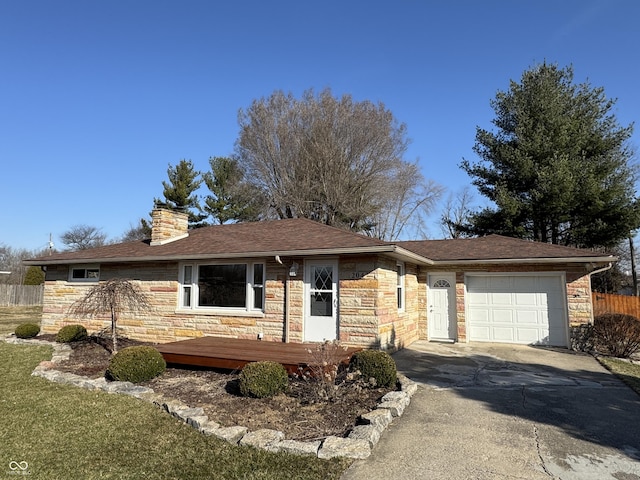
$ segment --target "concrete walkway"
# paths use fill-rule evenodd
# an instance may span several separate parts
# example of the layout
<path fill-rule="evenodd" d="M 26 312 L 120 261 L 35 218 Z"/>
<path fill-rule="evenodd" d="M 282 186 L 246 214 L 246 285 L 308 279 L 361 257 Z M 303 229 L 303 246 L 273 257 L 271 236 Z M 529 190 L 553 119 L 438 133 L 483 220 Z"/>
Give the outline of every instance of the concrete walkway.
<path fill-rule="evenodd" d="M 386 431 L 370 458 L 356 461 L 341 480 L 414 479 L 513 479 L 640 480 L 640 397 L 602 367 L 592 357 L 563 350 L 496 344 L 437 344 L 420 341 L 394 355 L 399 371 L 421 384 L 408 409 Z"/>

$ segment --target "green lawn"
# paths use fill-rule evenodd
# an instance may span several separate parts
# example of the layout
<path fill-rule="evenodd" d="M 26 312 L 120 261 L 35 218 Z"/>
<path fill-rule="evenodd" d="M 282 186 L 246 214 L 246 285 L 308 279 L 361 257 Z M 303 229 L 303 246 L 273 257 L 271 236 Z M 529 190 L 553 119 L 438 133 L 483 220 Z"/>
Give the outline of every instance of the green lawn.
<path fill-rule="evenodd" d="M 34 367 L 42 360 L 50 358 L 51 348 L 0 343 L 0 478 L 14 478 L 17 465 L 28 466 L 29 478 L 50 480 L 61 479 L 330 479 L 337 479 L 349 464 L 346 460 L 323 461 L 316 458 L 271 453 L 249 448 L 233 446 L 212 437 L 207 437 L 148 403 L 129 397 L 56 384 L 30 375 Z"/>
<path fill-rule="evenodd" d="M 42 306 L 29 307 L 23 306 L 16 307 L 0 306 L 0 336 L 4 337 L 8 334 L 13 333 L 16 327 L 22 323 L 33 323 L 40 324 L 42 313 Z"/>
<path fill-rule="evenodd" d="M 599 357 L 598 360 L 609 370 L 621 379 L 635 391 L 640 395 L 640 364 L 636 363 L 631 363 L 619 359 L 607 357 Z"/>

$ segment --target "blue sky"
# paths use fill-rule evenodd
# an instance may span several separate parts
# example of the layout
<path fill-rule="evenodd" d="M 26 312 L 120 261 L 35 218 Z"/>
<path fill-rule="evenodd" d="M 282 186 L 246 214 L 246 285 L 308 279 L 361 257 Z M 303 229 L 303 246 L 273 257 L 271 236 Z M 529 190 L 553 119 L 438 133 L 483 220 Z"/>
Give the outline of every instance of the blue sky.
<path fill-rule="evenodd" d="M 498 90 L 508 89 L 510 79 L 519 80 L 523 70 L 543 61 L 574 66 L 575 81 L 604 87 L 607 95 L 618 99 L 615 113 L 623 126 L 637 120 L 640 107 L 638 72 L 640 65 L 640 2 L 633 0 L 571 0 L 333 1 L 300 1 L 118 0 L 100 1 L 0 0 L 0 185 L 3 201 L 0 210 L 0 245 L 30 249 L 46 247 L 50 232 L 58 248 L 63 248 L 58 236 L 75 224 L 99 226 L 110 238 L 118 237 L 150 212 L 154 197 L 161 197 L 167 166 L 190 158 L 198 169 L 207 169 L 209 157 L 232 154 L 238 132 L 237 111 L 278 89 L 300 95 L 305 89 L 330 87 L 335 95 L 350 94 L 357 100 L 382 101 L 407 128 L 412 142 L 405 159 L 418 160 L 425 176 L 456 192 L 471 182 L 458 165 L 463 158 L 476 159 L 472 151 L 476 126 L 490 129 L 493 112 L 488 104 Z M 430 237 L 441 238 L 436 211 Z M 640 146 L 639 130 L 631 141 Z"/>

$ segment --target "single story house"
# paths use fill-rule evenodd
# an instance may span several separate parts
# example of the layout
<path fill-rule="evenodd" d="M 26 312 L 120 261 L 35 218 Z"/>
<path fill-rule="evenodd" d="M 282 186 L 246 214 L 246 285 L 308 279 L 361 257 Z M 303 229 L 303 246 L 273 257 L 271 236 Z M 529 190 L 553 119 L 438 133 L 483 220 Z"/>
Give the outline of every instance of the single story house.
<path fill-rule="evenodd" d="M 151 240 L 115 244 L 87 250 L 58 253 L 26 261 L 27 265 L 40 265 L 46 272 L 42 325 L 44 333 L 55 333 L 65 324 L 82 323 L 92 332 L 109 326 L 109 318 L 78 319 L 69 314 L 70 306 L 99 281 L 117 277 L 133 279 L 154 301 L 151 312 L 123 314 L 118 323 L 127 336 L 147 341 L 166 342 L 205 336 L 217 336 L 283 342 L 314 342 L 337 339 L 347 345 L 398 349 L 419 339 L 459 342 L 479 341 L 570 346 L 571 328 L 593 320 L 590 274 L 610 267 L 615 257 L 583 250 L 492 235 L 483 238 L 387 242 L 303 219 L 293 219 L 222 225 L 188 230 L 186 214 L 158 208 L 153 212 Z"/>

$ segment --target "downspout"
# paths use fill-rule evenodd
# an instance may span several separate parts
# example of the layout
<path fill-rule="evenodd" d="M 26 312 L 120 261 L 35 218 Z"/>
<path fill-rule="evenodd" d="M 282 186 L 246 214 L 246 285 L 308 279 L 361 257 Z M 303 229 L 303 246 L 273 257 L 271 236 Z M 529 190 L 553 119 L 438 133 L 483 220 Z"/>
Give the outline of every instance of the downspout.
<path fill-rule="evenodd" d="M 609 262 L 608 266 L 603 267 L 599 269 L 589 272 L 589 275 L 597 274 L 608 270 L 612 268 L 613 264 L 613 262 Z"/>
<path fill-rule="evenodd" d="M 289 286 L 290 282 L 290 275 L 288 271 L 285 281 L 285 316 L 284 335 L 284 339 L 285 343 L 289 343 L 289 321 L 290 299 L 289 301 L 290 295 L 290 290 Z"/>
<path fill-rule="evenodd" d="M 284 288 L 285 304 L 284 332 L 284 342 L 289 344 L 289 315 L 290 303 L 289 298 L 290 296 L 289 291 L 290 275 L 290 271 L 287 271 Z M 275 255 L 275 259 L 278 264 L 283 265 L 283 263 L 279 255 Z"/>
<path fill-rule="evenodd" d="M 290 339 L 290 293 L 291 277 L 297 277 L 298 268 L 298 264 L 293 259 L 290 268 L 288 269 L 286 282 L 285 287 L 285 298 L 286 296 L 285 305 L 286 310 L 285 313 L 285 343 L 289 343 Z"/>
<path fill-rule="evenodd" d="M 608 270 L 612 268 L 613 264 L 613 262 L 608 262 L 610 263 L 606 266 L 596 270 L 589 272 L 590 283 L 591 285 L 591 277 L 593 274 L 597 274 Z M 593 300 L 591 300 L 591 318 L 589 322 L 592 326 L 594 322 L 594 311 Z"/>

